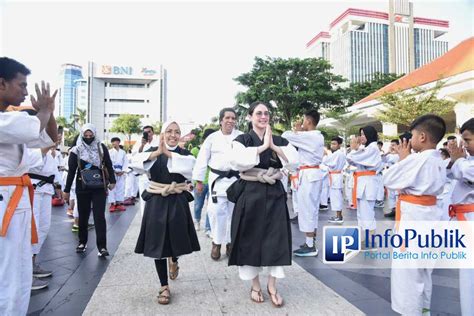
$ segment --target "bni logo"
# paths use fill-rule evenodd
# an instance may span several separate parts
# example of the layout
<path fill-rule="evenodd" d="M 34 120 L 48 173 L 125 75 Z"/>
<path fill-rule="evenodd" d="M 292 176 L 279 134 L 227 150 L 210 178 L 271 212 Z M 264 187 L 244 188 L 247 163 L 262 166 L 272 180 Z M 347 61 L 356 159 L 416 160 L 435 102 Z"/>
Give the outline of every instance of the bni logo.
<path fill-rule="evenodd" d="M 356 226 L 336 227 L 330 226 L 325 226 L 323 232 L 323 262 L 332 264 L 343 263 L 347 262 L 358 254 L 361 248 L 361 237 L 360 228 Z"/>

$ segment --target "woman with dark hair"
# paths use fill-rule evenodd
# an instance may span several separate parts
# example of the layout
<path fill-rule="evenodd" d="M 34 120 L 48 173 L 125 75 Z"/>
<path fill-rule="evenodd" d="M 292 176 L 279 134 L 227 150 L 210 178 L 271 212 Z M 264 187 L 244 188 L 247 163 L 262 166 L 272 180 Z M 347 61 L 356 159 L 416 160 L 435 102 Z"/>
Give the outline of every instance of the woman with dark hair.
<path fill-rule="evenodd" d="M 97 239 L 97 247 L 99 251 L 98 256 L 105 257 L 109 255 L 106 244 L 106 222 L 105 217 L 106 195 L 107 190 L 106 183 L 107 179 L 103 179 L 103 186 L 96 188 L 89 188 L 82 178 L 84 170 L 101 170 L 104 178 L 106 170 L 108 174 L 108 189 L 112 190 L 115 186 L 115 178 L 112 164 L 107 147 L 96 138 L 96 127 L 89 123 L 82 126 L 80 136 L 77 140 L 77 144 L 70 152 L 68 163 L 68 174 L 64 191 L 65 195 L 65 201 L 69 202 L 71 188 L 75 178 L 76 180 L 75 192 L 77 197 L 77 202 L 79 217 L 79 243 L 75 251 L 79 253 L 85 252 L 87 247 L 88 235 L 88 223 L 90 214 L 92 209 Z"/>
<path fill-rule="evenodd" d="M 232 248 L 229 259 L 229 265 L 239 265 L 239 277 L 244 280 L 252 280 L 251 299 L 255 302 L 260 303 L 264 300 L 260 286 L 259 275 L 263 267 L 268 267 L 269 276 L 267 290 L 274 306 L 279 307 L 283 305 L 283 299 L 278 293 L 276 287 L 276 278 L 284 278 L 283 266 L 291 265 L 291 231 L 286 200 L 286 192 L 281 180 L 283 176 L 280 170 L 284 167 L 295 171 L 298 164 L 298 155 L 295 148 L 284 138 L 271 134 L 269 107 L 261 102 L 254 102 L 250 107 L 248 112 L 252 127 L 248 133 L 240 135 L 232 142 L 231 163 L 235 169 L 240 171 L 240 179 L 233 184 L 227 191 L 228 199 L 236 204 L 232 215 L 231 234 Z"/>
<path fill-rule="evenodd" d="M 145 205 L 141 228 L 135 252 L 151 258 L 155 259 L 155 265 L 161 284 L 158 299 L 158 304 L 169 304 L 171 295 L 168 283 L 167 258 L 169 258 L 169 271 L 170 279 L 176 279 L 179 271 L 178 262 L 178 256 L 185 255 L 201 249 L 199 244 L 190 211 L 189 204 L 193 199 L 191 193 L 187 191 L 186 180 L 191 178 L 193 168 L 196 160 L 189 151 L 178 146 L 181 133 L 180 128 L 176 122 L 168 122 L 163 125 L 158 148 L 154 151 L 138 153 L 133 157 L 132 164 L 134 171 L 147 174 L 150 179 L 148 186 L 142 194 Z"/>
<path fill-rule="evenodd" d="M 352 203 L 357 209 L 357 216 L 358 224 L 363 230 L 368 230 L 372 233 L 375 232 L 376 227 L 374 207 L 377 195 L 378 183 L 377 179 L 375 175 L 382 167 L 382 161 L 379 149 L 377 143 L 378 137 L 376 129 L 370 125 L 359 129 L 360 136 L 352 138 L 350 144 L 351 150 L 347 155 L 347 162 L 358 169 L 354 172 L 354 183 L 352 195 Z"/>

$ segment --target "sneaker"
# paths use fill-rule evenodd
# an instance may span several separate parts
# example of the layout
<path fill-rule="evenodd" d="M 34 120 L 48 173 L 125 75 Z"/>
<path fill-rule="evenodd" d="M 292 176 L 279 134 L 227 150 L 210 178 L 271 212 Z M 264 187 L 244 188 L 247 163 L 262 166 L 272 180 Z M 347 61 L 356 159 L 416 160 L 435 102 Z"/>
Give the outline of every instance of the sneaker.
<path fill-rule="evenodd" d="M 376 201 L 375 203 L 375 207 L 378 208 L 383 208 L 384 206 L 384 201 Z"/>
<path fill-rule="evenodd" d="M 32 291 L 44 289 L 44 288 L 48 287 L 49 283 L 49 282 L 42 280 L 38 279 L 37 277 L 33 277 L 32 281 L 32 285 L 31 289 Z"/>
<path fill-rule="evenodd" d="M 391 211 L 391 212 L 384 214 L 384 217 L 388 217 L 393 218 L 396 216 L 396 211 L 394 207 Z"/>
<path fill-rule="evenodd" d="M 291 221 L 289 222 L 294 223 L 298 223 L 298 217 L 297 215 L 289 220 Z"/>
<path fill-rule="evenodd" d="M 104 257 L 104 258 L 110 255 L 109 254 L 109 253 L 106 248 L 103 248 L 99 251 L 98 256 L 100 257 Z"/>
<path fill-rule="evenodd" d="M 113 213 L 113 212 L 117 211 L 117 206 L 115 204 L 111 204 L 109 208 L 109 212 Z"/>
<path fill-rule="evenodd" d="M 87 245 L 83 244 L 79 244 L 76 248 L 76 253 L 84 253 L 86 251 L 87 247 Z"/>
<path fill-rule="evenodd" d="M 41 268 L 39 264 L 35 264 L 33 267 L 33 276 L 37 278 L 42 278 L 51 276 L 53 272 L 51 271 L 45 270 Z"/>
<path fill-rule="evenodd" d="M 200 222 L 194 222 L 194 226 L 196 231 L 200 231 Z"/>
<path fill-rule="evenodd" d="M 210 230 L 206 230 L 205 233 L 208 238 L 211 238 L 211 231 Z"/>
<path fill-rule="evenodd" d="M 74 224 L 72 226 L 72 232 L 78 232 L 79 230 L 79 226 Z"/>
<path fill-rule="evenodd" d="M 343 224 L 344 222 L 343 218 L 341 217 L 334 216 L 330 218 L 329 218 L 328 222 L 330 223 L 337 224 Z"/>
<path fill-rule="evenodd" d="M 306 243 L 304 246 L 297 250 L 293 252 L 295 256 L 302 257 L 309 257 L 311 256 L 316 257 L 318 254 L 318 250 L 315 246 L 311 247 L 309 247 Z"/>
<path fill-rule="evenodd" d="M 88 228 L 87 226 L 88 230 L 90 230 L 92 229 L 96 226 L 93 224 L 88 224 Z"/>
<path fill-rule="evenodd" d="M 319 210 L 324 211 L 324 210 L 328 210 L 328 205 L 320 205 L 319 208 Z"/>

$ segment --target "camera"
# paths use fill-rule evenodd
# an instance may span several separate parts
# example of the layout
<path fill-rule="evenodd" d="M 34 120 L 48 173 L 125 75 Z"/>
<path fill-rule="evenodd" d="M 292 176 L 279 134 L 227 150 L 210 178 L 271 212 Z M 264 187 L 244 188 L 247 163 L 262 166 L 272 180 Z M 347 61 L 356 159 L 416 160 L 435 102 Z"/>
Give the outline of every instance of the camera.
<path fill-rule="evenodd" d="M 143 139 L 145 139 L 147 142 L 148 140 L 148 133 L 147 132 L 143 132 L 143 137 L 142 135 Z"/>

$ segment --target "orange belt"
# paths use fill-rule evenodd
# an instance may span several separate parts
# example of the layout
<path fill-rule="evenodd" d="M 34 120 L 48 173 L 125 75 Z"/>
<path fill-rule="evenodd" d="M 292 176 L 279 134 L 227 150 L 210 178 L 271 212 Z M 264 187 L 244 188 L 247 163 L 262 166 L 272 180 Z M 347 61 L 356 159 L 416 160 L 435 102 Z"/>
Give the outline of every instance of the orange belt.
<path fill-rule="evenodd" d="M 34 189 L 29 176 L 28 175 L 24 175 L 20 177 L 0 177 L 0 186 L 16 186 L 8 204 L 2 221 L 2 225 L 0 233 L 0 237 L 5 237 L 7 233 L 8 228 L 13 216 L 16 209 L 21 199 L 23 192 L 23 187 L 28 187 L 28 189 L 30 200 L 30 204 L 32 209 L 31 232 L 31 243 L 33 244 L 38 243 L 38 238 L 34 216 L 33 211 L 33 207 Z"/>
<path fill-rule="evenodd" d="M 449 206 L 449 215 L 452 219 L 452 217 L 456 217 L 458 221 L 466 221 L 465 215 L 463 214 L 474 212 L 474 204 L 453 204 Z"/>
<path fill-rule="evenodd" d="M 333 170 L 335 171 L 329 171 L 329 176 L 330 186 L 332 186 L 332 174 L 341 174 L 342 171 L 338 170 Z"/>
<path fill-rule="evenodd" d="M 355 209 L 357 206 L 357 187 L 358 177 L 363 176 L 372 176 L 376 175 L 376 171 L 374 170 L 369 170 L 365 171 L 356 171 L 353 173 L 354 181 L 352 193 L 352 204 Z"/>
<path fill-rule="evenodd" d="M 299 175 L 297 174 L 295 175 L 290 175 L 290 180 L 292 184 L 295 188 L 295 189 L 297 188 Z"/>
<path fill-rule="evenodd" d="M 399 194 L 396 206 L 396 214 L 395 218 L 397 223 L 400 221 L 401 217 L 401 201 L 424 206 L 432 206 L 437 204 L 437 200 L 436 196 L 430 195 L 415 195 L 403 194 Z"/>
<path fill-rule="evenodd" d="M 299 170 L 312 169 L 318 169 L 321 167 L 318 165 L 314 166 L 310 166 L 304 165 L 302 166 L 301 167 L 300 165 Z"/>

